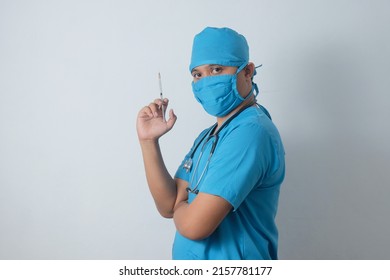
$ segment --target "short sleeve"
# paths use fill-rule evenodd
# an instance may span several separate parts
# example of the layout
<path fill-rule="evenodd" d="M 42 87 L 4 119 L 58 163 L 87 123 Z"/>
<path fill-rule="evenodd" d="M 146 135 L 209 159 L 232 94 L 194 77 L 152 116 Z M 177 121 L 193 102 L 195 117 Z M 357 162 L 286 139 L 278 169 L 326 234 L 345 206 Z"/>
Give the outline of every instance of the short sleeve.
<path fill-rule="evenodd" d="M 263 127 L 252 123 L 240 125 L 229 131 L 220 140 L 216 148 L 200 190 L 202 192 L 219 196 L 228 201 L 233 207 L 235 211 L 244 200 L 254 187 L 261 187 L 262 180 L 274 170 L 278 168 L 277 157 L 275 157 L 276 143 L 273 139 L 272 135 Z"/>

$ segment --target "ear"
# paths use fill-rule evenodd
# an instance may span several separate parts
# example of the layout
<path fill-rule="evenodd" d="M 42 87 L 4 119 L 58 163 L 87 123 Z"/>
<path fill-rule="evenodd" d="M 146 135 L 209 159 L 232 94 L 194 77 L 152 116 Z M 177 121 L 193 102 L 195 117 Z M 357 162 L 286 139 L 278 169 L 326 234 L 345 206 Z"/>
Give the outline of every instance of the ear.
<path fill-rule="evenodd" d="M 249 62 L 247 66 L 243 69 L 245 69 L 245 77 L 251 79 L 252 79 L 253 75 L 254 75 L 255 67 L 254 63 L 250 62 Z"/>

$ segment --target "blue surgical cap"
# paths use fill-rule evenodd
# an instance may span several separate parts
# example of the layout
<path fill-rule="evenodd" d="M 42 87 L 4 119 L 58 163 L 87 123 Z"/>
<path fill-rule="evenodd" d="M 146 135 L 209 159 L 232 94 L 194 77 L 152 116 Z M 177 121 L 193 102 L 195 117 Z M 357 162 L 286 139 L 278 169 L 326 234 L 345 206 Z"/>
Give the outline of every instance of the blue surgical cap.
<path fill-rule="evenodd" d="M 249 62 L 249 48 L 246 40 L 244 36 L 229 28 L 220 28 L 208 27 L 194 37 L 191 60 L 189 70 L 192 71 L 195 67 L 206 64 L 216 64 L 226 66 L 233 66 L 238 67 Z"/>

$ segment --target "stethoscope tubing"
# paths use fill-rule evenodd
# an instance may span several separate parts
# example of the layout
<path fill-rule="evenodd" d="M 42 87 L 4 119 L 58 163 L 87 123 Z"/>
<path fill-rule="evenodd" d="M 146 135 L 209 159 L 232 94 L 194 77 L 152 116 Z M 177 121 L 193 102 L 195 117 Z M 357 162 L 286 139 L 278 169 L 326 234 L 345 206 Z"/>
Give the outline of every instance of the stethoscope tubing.
<path fill-rule="evenodd" d="M 200 183 L 201 182 L 210 162 L 212 156 L 214 152 L 216 145 L 218 141 L 218 135 L 209 135 L 203 145 L 193 172 L 191 178 L 190 182 L 190 186 L 191 186 L 197 169 L 198 169 L 199 163 L 204 151 L 204 149 L 207 143 L 210 139 L 215 137 L 216 138 L 212 145 L 206 164 L 206 165 L 201 174 L 196 184 L 193 188 L 187 187 L 187 191 L 191 192 L 192 193 L 198 194 L 198 187 Z M 201 142 L 200 143 L 202 142 L 204 138 L 203 138 Z"/>
<path fill-rule="evenodd" d="M 196 164 L 193 172 L 191 178 L 189 185 L 186 189 L 189 192 L 196 194 L 199 192 L 198 187 L 209 165 L 212 156 L 216 148 L 219 137 L 219 132 L 224 128 L 235 118 L 242 112 L 255 104 L 251 104 L 242 108 L 232 116 L 224 122 L 218 130 L 213 134 L 210 133 L 216 128 L 216 124 L 213 125 L 197 144 L 192 151 L 188 159 L 183 166 L 188 172 L 191 168 L 192 163 L 192 159 L 196 151 L 199 147 L 202 142 L 204 142 Z M 195 174 L 198 169 L 199 163 L 204 151 L 205 146 L 210 139 L 215 138 L 216 138 L 211 148 L 205 167 L 202 172 L 195 186 L 193 188 L 192 185 Z"/>

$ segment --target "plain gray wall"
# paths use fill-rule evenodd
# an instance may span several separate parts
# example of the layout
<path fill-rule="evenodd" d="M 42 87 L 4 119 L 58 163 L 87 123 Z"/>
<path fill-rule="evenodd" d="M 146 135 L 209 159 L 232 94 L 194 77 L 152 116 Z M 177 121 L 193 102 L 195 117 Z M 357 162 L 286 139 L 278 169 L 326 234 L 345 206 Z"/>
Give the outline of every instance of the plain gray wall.
<path fill-rule="evenodd" d="M 176 127 L 160 141 L 168 168 L 173 174 L 198 132 L 214 122 L 192 97 L 188 67 L 193 36 L 207 26 L 229 26 L 244 34 L 249 41 L 252 61 L 263 65 L 255 79 L 261 90 L 259 101 L 269 109 L 285 143 L 287 164 L 286 180 L 282 187 L 277 221 L 280 229 L 280 259 L 390 259 L 389 187 L 390 143 L 389 119 L 390 1 L 324 1 L 235 1 L 229 0 L 207 1 L 112 1 L 30 1 L 0 0 L 0 259 L 170 259 L 174 228 L 173 222 L 159 217 L 148 190 L 144 176 L 143 165 L 135 129 L 135 121 L 138 110 L 159 95 L 157 72 L 162 73 L 163 89 L 178 117 Z"/>

